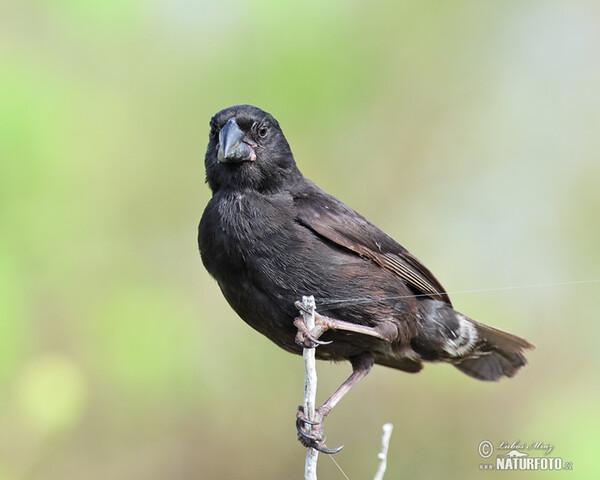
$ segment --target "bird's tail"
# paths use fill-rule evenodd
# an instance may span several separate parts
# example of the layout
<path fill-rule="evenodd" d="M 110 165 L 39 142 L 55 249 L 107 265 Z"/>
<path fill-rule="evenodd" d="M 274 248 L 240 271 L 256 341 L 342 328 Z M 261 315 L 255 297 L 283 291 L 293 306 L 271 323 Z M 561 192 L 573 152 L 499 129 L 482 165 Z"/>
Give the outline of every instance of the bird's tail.
<path fill-rule="evenodd" d="M 504 376 L 513 377 L 521 367 L 526 365 L 527 361 L 523 353 L 524 349 L 531 349 L 535 347 L 524 339 L 496 328 L 479 323 L 469 318 L 467 320 L 475 326 L 477 333 L 477 340 L 473 350 L 463 357 L 455 359 L 452 363 L 457 369 L 474 378 L 486 381 L 495 381 Z"/>
<path fill-rule="evenodd" d="M 420 331 L 418 337 L 412 341 L 412 347 L 424 360 L 435 361 L 445 361 L 452 364 L 462 372 L 476 379 L 487 381 L 495 381 L 504 376 L 511 377 L 527 362 L 523 351 L 534 347 L 524 339 L 496 328 L 482 324 L 457 312 L 447 304 L 438 300 L 428 299 L 420 302 Z"/>

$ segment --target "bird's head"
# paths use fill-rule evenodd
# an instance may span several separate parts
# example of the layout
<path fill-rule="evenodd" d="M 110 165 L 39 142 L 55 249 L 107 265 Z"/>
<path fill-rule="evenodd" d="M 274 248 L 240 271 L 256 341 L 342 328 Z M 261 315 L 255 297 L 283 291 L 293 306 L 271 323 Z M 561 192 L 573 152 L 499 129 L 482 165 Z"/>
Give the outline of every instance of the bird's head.
<path fill-rule="evenodd" d="M 210 136 L 205 158 L 206 176 L 207 182 L 213 192 L 224 188 L 239 189 L 252 189 L 260 191 L 275 191 L 297 178 L 300 174 L 296 167 L 292 153 L 277 121 L 268 113 L 256 107 L 248 105 L 237 105 L 220 111 L 213 116 L 210 122 Z"/>

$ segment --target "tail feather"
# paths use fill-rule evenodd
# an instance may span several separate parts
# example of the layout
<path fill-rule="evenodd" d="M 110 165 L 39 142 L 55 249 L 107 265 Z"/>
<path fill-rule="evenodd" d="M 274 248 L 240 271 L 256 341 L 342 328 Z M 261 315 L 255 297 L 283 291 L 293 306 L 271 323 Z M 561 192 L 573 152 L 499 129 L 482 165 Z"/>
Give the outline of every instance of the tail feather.
<path fill-rule="evenodd" d="M 515 375 L 520 368 L 526 365 L 527 361 L 522 350 L 535 348 L 534 346 L 522 338 L 487 325 L 468 319 L 476 327 L 478 339 L 472 352 L 465 357 L 456 359 L 453 363 L 455 367 L 464 373 L 476 379 L 487 381 L 495 381 L 504 376 L 511 377 Z"/>
<path fill-rule="evenodd" d="M 411 343 L 414 350 L 424 361 L 447 361 L 464 373 L 479 380 L 494 381 L 504 376 L 511 377 L 527 362 L 523 352 L 534 347 L 524 339 L 496 328 L 485 325 L 465 316 L 443 302 L 432 299 L 427 299 L 420 302 L 420 317 L 419 334 Z"/>

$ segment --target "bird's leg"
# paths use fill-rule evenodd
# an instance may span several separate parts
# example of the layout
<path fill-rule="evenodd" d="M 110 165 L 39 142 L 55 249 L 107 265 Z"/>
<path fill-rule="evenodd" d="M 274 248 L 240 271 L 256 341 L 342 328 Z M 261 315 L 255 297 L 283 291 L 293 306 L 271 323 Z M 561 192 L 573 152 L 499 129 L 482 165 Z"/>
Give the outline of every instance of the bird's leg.
<path fill-rule="evenodd" d="M 297 317 L 293 323 L 298 330 L 295 341 L 299 345 L 306 348 L 313 348 L 318 345 L 327 344 L 332 342 L 323 342 L 318 340 L 320 336 L 328 330 L 339 330 L 357 333 L 370 336 L 384 340 L 389 340 L 379 332 L 375 328 L 352 323 L 321 315 L 315 312 L 315 327 L 309 330 L 306 326 L 302 317 Z M 297 302 L 296 307 L 302 309 L 301 303 Z"/>
<path fill-rule="evenodd" d="M 313 448 L 324 453 L 331 454 L 339 452 L 344 446 L 333 449 L 328 449 L 325 444 L 325 440 L 323 426 L 323 420 L 356 383 L 368 374 L 374 363 L 373 357 L 367 353 L 350 359 L 353 368 L 353 372 L 327 400 L 315 410 L 315 421 L 308 420 L 304 414 L 304 410 L 302 406 L 298 406 L 296 425 L 299 440 L 303 446 Z"/>

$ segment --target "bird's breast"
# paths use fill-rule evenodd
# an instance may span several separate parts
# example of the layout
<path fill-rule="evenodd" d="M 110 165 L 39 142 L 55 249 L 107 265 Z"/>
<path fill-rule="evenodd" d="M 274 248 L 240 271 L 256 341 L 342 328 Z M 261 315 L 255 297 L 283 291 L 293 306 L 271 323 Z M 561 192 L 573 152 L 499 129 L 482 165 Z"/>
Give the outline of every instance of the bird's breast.
<path fill-rule="evenodd" d="M 291 212 L 291 199 L 287 202 L 280 196 L 267 196 L 251 192 L 228 192 L 221 194 L 215 194 L 206 208 L 200 223 L 198 240 L 202 258 L 208 271 L 218 280 L 222 273 L 243 272 L 247 273 L 260 268 L 266 259 L 279 257 L 279 253 L 285 249 L 290 230 L 289 224 L 294 222 Z M 263 263 L 255 261 L 259 258 L 263 259 Z"/>

